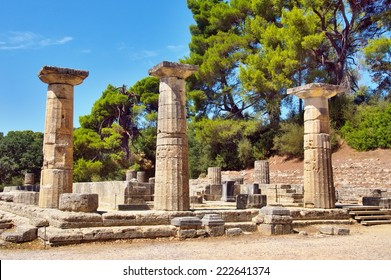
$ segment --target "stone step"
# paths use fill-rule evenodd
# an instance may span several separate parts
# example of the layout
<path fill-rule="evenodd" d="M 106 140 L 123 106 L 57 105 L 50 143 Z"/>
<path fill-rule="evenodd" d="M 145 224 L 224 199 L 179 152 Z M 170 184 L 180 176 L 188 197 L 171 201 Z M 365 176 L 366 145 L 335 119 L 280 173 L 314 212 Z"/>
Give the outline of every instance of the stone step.
<path fill-rule="evenodd" d="M 379 210 L 382 208 L 378 206 L 363 206 L 359 205 L 361 206 L 346 206 L 342 208 L 349 210 L 350 211 L 360 211 Z"/>
<path fill-rule="evenodd" d="M 348 225 L 352 224 L 357 223 L 356 221 L 349 219 L 343 219 L 341 220 L 295 220 L 292 222 L 292 226 L 295 228 L 308 226 L 313 225 L 317 225 L 336 224 L 343 224 Z"/>
<path fill-rule="evenodd" d="M 361 225 L 369 226 L 372 225 L 378 225 L 387 224 L 391 224 L 391 220 L 373 220 L 369 221 L 365 221 L 361 222 Z"/>
<path fill-rule="evenodd" d="M 352 211 L 348 213 L 351 215 L 387 215 L 388 213 L 388 211 L 377 210 L 371 211 L 367 210 L 369 211 Z"/>
<path fill-rule="evenodd" d="M 391 220 L 391 215 L 373 215 L 369 216 L 356 216 L 355 219 L 358 220 L 362 221 L 367 220 Z"/>
<path fill-rule="evenodd" d="M 252 232 L 257 231 L 257 226 L 255 223 L 251 222 L 231 222 L 229 223 L 225 223 L 224 227 L 226 228 L 224 229 L 235 228 L 239 228 L 243 230 L 241 231 L 248 232 Z"/>

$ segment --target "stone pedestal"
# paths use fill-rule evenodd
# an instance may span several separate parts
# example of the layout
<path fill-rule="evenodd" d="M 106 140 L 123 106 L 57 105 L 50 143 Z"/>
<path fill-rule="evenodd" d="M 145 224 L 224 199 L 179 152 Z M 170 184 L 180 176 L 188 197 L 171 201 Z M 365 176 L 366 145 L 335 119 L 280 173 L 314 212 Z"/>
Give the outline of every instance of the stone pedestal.
<path fill-rule="evenodd" d="M 258 184 L 268 184 L 270 183 L 269 166 L 269 162 L 266 160 L 260 160 L 254 162 L 254 182 Z"/>
<path fill-rule="evenodd" d="M 144 171 L 138 171 L 136 177 L 137 175 L 137 182 L 138 182 L 142 183 L 147 181 L 146 178 L 146 172 Z"/>
<path fill-rule="evenodd" d="M 210 185 L 221 185 L 221 167 L 209 167 L 208 170 L 208 177 Z"/>
<path fill-rule="evenodd" d="M 261 208 L 257 217 L 253 218 L 253 222 L 257 223 L 258 230 L 261 234 L 268 235 L 273 235 L 290 234 L 292 231 L 292 219 L 289 209 L 285 208 L 281 205 L 276 204 L 272 204 L 265 207 Z"/>
<path fill-rule="evenodd" d="M 224 228 L 225 223 L 221 216 L 218 214 L 205 214 L 201 221 L 202 221 L 202 225 L 204 226 L 206 231 L 209 236 L 220 236 L 224 235 L 225 231 L 225 226 Z"/>
<path fill-rule="evenodd" d="M 43 145 L 43 154 L 44 160 L 41 175 L 39 206 L 43 208 L 58 208 L 59 204 L 59 196 L 63 193 L 72 193 L 73 173 L 73 112 L 74 86 L 82 83 L 88 75 L 87 71 L 76 70 L 72 69 L 44 66 L 41 70 L 38 75 L 41 81 L 48 84 L 44 138 Z"/>
<path fill-rule="evenodd" d="M 155 189 L 155 193 L 154 210 L 169 210 L 176 211 L 189 210 L 190 206 L 189 201 L 189 176 L 188 153 L 188 145 L 186 131 L 186 102 L 185 79 L 197 70 L 197 66 L 167 62 L 163 62 L 148 71 L 150 75 L 160 78 L 158 118 L 158 126 L 156 158 Z"/>
<path fill-rule="evenodd" d="M 300 98 L 304 99 L 305 108 L 304 117 L 304 206 L 310 208 L 324 208 L 326 209 L 335 207 L 335 191 L 333 179 L 330 142 L 329 135 L 330 131 L 329 118 L 328 99 L 345 90 L 345 89 L 339 86 L 324 84 L 309 84 L 304 86 L 288 89 L 288 94 L 292 94 Z"/>

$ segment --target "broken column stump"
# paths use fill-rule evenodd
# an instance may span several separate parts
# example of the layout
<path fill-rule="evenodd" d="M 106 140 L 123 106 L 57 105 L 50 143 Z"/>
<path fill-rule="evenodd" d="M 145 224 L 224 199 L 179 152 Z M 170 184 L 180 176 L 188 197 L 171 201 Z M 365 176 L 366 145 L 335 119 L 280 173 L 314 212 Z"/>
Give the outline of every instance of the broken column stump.
<path fill-rule="evenodd" d="M 198 68 L 193 65 L 173 63 L 164 61 L 148 71 L 150 75 L 160 78 L 159 96 L 157 146 L 156 151 L 155 195 L 154 202 L 154 210 L 160 210 L 183 211 L 189 210 L 190 206 L 189 199 L 189 174 L 188 151 L 188 144 L 186 132 L 187 126 L 186 117 L 186 92 L 185 88 L 186 84 L 185 79 L 194 73 Z"/>

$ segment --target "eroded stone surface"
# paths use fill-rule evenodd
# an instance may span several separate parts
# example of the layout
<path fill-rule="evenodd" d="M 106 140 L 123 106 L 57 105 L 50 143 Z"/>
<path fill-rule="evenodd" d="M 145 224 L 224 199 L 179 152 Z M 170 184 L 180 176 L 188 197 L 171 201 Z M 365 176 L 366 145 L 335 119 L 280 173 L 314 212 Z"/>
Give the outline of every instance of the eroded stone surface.
<path fill-rule="evenodd" d="M 156 160 L 154 210 L 160 210 L 183 211 L 189 210 L 190 206 L 189 197 L 189 183 L 188 148 L 186 129 L 186 104 L 185 79 L 197 70 L 197 66 L 180 64 L 169 62 L 163 62 L 149 70 L 149 74 L 160 78 L 159 94 L 158 125 Z"/>
<path fill-rule="evenodd" d="M 72 193 L 73 159 L 73 115 L 74 85 L 80 84 L 88 75 L 87 71 L 49 66 L 44 66 L 41 70 L 38 75 L 41 81 L 48 84 L 45 124 L 43 151 L 44 160 L 41 175 L 39 206 L 43 208 L 58 208 L 59 204 L 59 198 L 62 193 Z"/>
<path fill-rule="evenodd" d="M 288 89 L 288 94 L 293 94 L 300 98 L 304 99 L 305 106 L 304 113 L 304 207 L 317 208 L 334 208 L 336 199 L 333 177 L 330 142 L 329 137 L 330 130 L 329 119 L 328 98 L 332 97 L 341 92 L 345 91 L 344 87 L 334 85 L 314 83 L 290 89 Z"/>
<path fill-rule="evenodd" d="M 88 194 L 68 193 L 60 194 L 59 209 L 63 211 L 84 212 L 96 212 L 96 211 L 98 207 L 98 194 Z"/>

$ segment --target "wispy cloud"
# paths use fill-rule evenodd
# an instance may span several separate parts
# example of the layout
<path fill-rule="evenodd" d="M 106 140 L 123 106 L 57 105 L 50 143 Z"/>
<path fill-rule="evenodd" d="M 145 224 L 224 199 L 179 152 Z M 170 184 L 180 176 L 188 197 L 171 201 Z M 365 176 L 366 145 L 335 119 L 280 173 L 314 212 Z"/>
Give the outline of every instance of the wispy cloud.
<path fill-rule="evenodd" d="M 168 44 L 167 49 L 174 52 L 183 52 L 183 51 L 185 48 L 185 46 L 183 45 L 169 45 Z"/>
<path fill-rule="evenodd" d="M 135 52 L 129 55 L 129 58 L 131 61 L 145 59 L 145 58 L 149 58 L 158 56 L 158 52 L 153 50 L 141 50 L 143 51 Z"/>
<path fill-rule="evenodd" d="M 73 40 L 73 37 L 67 36 L 56 38 L 48 38 L 42 35 L 36 33 L 30 32 L 8 32 L 0 35 L 0 50 L 15 50 L 32 49 L 36 49 L 54 45 L 62 45 L 67 43 Z"/>

